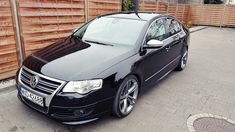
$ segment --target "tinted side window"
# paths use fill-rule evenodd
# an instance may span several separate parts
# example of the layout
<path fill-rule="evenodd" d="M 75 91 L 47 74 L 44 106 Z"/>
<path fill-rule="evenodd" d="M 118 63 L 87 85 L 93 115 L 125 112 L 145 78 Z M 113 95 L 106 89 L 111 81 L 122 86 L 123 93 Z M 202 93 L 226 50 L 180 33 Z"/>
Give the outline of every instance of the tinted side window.
<path fill-rule="evenodd" d="M 147 33 L 146 39 L 146 43 L 147 42 L 152 39 L 162 40 L 165 39 L 166 32 L 164 24 L 164 19 L 159 19 L 161 20 L 158 20 L 154 22 L 151 24 L 149 29 Z"/>
<path fill-rule="evenodd" d="M 179 24 L 176 20 L 169 18 L 167 18 L 166 23 L 166 30 L 168 37 L 173 35 L 181 31 L 181 29 Z"/>

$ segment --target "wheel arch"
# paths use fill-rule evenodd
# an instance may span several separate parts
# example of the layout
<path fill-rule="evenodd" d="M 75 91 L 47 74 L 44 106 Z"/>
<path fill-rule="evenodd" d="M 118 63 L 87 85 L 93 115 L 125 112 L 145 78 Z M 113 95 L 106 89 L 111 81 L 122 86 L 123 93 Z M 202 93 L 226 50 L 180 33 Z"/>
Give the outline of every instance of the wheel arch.
<path fill-rule="evenodd" d="M 140 75 L 136 73 L 131 74 L 133 75 L 137 78 L 139 85 L 139 94 L 142 90 L 142 85 L 143 83 Z"/>

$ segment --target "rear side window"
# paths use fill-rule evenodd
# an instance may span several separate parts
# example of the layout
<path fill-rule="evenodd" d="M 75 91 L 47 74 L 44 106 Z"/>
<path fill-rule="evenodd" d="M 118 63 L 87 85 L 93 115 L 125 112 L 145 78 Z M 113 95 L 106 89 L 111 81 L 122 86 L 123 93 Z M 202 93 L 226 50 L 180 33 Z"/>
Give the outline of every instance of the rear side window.
<path fill-rule="evenodd" d="M 166 30 L 168 37 L 172 36 L 173 35 L 180 32 L 181 31 L 181 27 L 179 23 L 175 20 L 171 18 L 167 18 L 166 21 Z"/>
<path fill-rule="evenodd" d="M 147 31 L 146 42 L 150 41 L 152 39 L 162 40 L 165 39 L 166 32 L 164 24 L 164 19 L 160 19 L 155 21 L 150 25 L 148 32 Z"/>

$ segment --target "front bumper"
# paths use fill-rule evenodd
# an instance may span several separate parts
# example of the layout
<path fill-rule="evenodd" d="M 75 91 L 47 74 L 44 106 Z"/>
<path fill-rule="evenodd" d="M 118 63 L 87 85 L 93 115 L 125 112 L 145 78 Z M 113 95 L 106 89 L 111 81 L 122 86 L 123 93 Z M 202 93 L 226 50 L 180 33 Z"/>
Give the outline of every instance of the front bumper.
<path fill-rule="evenodd" d="M 111 110 L 113 101 L 114 98 L 108 98 L 92 102 L 91 98 L 92 99 L 95 99 L 96 97 L 89 96 L 89 95 L 85 97 L 78 96 L 78 94 L 67 94 L 61 95 L 63 94 L 57 94 L 53 97 L 49 107 L 42 107 L 34 103 L 22 96 L 21 95 L 19 91 L 18 94 L 18 98 L 25 104 L 31 108 L 32 108 L 64 124 L 71 125 L 75 125 L 82 124 L 97 120 L 98 119 L 103 115 Z"/>
<path fill-rule="evenodd" d="M 39 74 L 23 66 L 24 70 L 24 75 L 22 72 L 22 67 L 17 73 L 16 79 L 18 92 L 18 97 L 23 103 L 32 108 L 56 120 L 65 124 L 75 125 L 78 124 L 82 124 L 96 120 L 106 113 L 111 110 L 115 94 L 115 91 L 107 80 L 103 85 L 102 89 L 92 92 L 86 95 L 82 95 L 75 93 L 66 94 L 62 92 L 62 88 L 65 86 L 66 82 L 47 77 L 41 74 Z M 32 75 L 30 76 L 38 75 L 42 79 L 46 79 L 49 83 L 52 81 L 62 84 L 50 94 L 46 94 L 37 89 L 29 87 L 29 85 L 22 81 L 22 75 L 29 78 L 31 78 L 27 76 Z M 43 107 L 32 102 L 26 98 L 21 95 L 21 88 L 22 88 L 35 95 L 42 97 L 44 100 L 44 107 Z M 25 72 L 30 75 L 26 76 Z"/>

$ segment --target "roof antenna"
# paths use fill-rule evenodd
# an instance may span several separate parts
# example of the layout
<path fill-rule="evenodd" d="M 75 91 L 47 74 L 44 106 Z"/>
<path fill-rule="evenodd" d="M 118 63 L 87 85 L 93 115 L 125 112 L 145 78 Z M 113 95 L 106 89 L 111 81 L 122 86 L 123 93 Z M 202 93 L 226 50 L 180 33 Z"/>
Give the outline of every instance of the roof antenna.
<path fill-rule="evenodd" d="M 136 15 L 141 19 L 138 14 L 139 4 L 139 0 L 134 0 L 134 10 Z"/>

